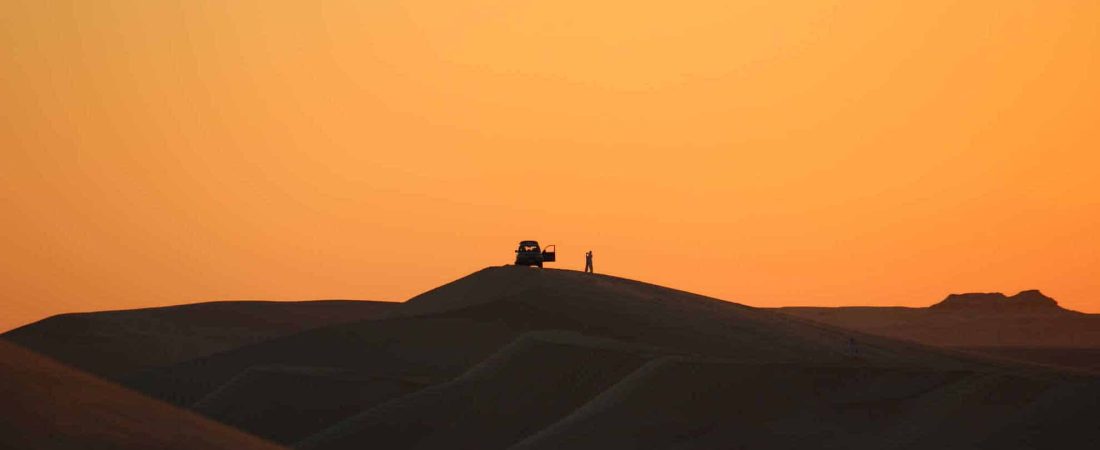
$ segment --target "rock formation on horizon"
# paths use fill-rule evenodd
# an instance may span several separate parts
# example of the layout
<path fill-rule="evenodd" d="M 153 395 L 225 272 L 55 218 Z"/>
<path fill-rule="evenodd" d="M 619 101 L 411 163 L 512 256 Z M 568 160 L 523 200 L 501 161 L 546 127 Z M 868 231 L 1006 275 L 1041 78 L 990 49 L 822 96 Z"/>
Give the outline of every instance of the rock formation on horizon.
<path fill-rule="evenodd" d="M 1054 299 L 1043 294 L 1037 289 L 1022 291 L 1012 296 L 1007 296 L 1002 293 L 976 293 L 950 294 L 942 301 L 931 306 L 931 309 L 944 311 L 949 310 L 969 310 L 991 312 L 1012 312 L 1065 311 Z"/>

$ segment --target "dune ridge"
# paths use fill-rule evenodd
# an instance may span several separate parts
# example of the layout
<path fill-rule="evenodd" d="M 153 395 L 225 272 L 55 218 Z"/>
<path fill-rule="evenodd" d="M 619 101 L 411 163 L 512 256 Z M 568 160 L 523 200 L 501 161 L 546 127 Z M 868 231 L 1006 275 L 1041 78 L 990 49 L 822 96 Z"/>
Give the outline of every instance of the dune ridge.
<path fill-rule="evenodd" d="M 8 331 L 0 336 L 8 340 L 102 377 L 119 380 L 136 372 L 170 365 L 230 349 L 313 328 L 372 317 L 395 305 L 396 303 L 343 300 L 318 300 L 295 302 L 252 301 L 220 301 L 163 307 L 84 313 L 61 314 Z"/>
<path fill-rule="evenodd" d="M 88 448 L 137 449 L 161 448 L 168 449 L 277 449 L 281 447 L 196 414 L 149 398 L 79 371 L 0 339 L 0 426 L 0 448 L 21 449 L 65 449 Z"/>
<path fill-rule="evenodd" d="M 489 267 L 439 287 L 366 318 L 321 326 L 135 373 L 123 379 L 127 386 L 284 444 L 313 449 L 378 447 L 399 449 L 504 448 L 912 448 L 1059 448 L 1100 438 L 1097 428 L 1085 426 L 1098 415 L 1084 406 L 1095 398 L 1097 376 L 875 335 L 776 311 L 756 308 L 617 277 L 521 267 Z"/>

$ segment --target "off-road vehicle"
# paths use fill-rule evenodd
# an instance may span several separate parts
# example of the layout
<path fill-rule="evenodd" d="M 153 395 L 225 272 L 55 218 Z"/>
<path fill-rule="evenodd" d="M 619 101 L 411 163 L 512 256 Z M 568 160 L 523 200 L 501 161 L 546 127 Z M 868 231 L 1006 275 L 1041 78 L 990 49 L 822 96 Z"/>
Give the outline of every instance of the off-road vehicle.
<path fill-rule="evenodd" d="M 549 245 L 544 249 L 540 249 L 539 242 L 532 240 L 526 240 L 520 242 L 518 249 L 516 251 L 516 256 L 515 265 L 534 266 L 542 267 L 544 262 L 554 262 L 556 259 L 556 247 L 553 245 Z"/>

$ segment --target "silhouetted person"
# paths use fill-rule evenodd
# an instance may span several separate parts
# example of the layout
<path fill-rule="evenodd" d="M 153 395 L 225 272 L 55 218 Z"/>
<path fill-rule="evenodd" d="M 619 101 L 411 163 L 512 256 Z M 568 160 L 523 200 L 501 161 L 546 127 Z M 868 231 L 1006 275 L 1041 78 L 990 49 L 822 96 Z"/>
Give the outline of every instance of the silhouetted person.
<path fill-rule="evenodd" d="M 593 264 L 593 254 L 590 250 L 585 253 L 586 262 L 585 265 L 585 273 L 594 273 Z"/>

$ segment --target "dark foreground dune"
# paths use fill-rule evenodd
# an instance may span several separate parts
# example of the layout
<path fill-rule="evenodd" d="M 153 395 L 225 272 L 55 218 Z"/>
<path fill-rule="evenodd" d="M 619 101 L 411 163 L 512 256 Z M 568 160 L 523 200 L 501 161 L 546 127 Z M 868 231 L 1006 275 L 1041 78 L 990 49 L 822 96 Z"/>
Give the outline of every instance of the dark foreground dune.
<path fill-rule="evenodd" d="M 379 405 L 316 435 L 299 445 L 308 448 L 354 448 L 366 441 L 384 442 L 393 448 L 449 448 L 456 443 L 476 444 L 479 448 L 504 448 L 564 417 L 644 364 L 648 356 L 646 350 L 631 348 L 618 343 L 569 334 L 548 332 L 523 335 L 461 376 Z"/>
<path fill-rule="evenodd" d="M 276 449 L 280 447 L 235 429 L 165 403 L 154 400 L 78 371 L 0 339 L 0 449 Z"/>
<path fill-rule="evenodd" d="M 1052 366 L 1070 368 L 1089 371 L 1100 374 L 1100 347 L 1084 348 L 1009 346 L 995 346 L 991 347 L 960 347 L 959 349 L 1005 359 L 1022 361 Z"/>
<path fill-rule="evenodd" d="M 427 383 L 404 379 L 373 376 L 358 371 L 309 367 L 266 366 L 250 368 L 192 405 L 195 411 L 241 429 L 263 430 L 270 439 L 283 442 L 293 442 L 346 417 L 353 415 L 383 400 L 406 395 L 424 388 Z"/>
<path fill-rule="evenodd" d="M 1023 376 L 992 374 L 982 371 L 950 371 L 904 368 L 837 367 L 790 364 L 742 364 L 734 362 L 668 358 L 654 361 L 566 418 L 517 444 L 513 449 L 598 448 L 665 448 L 688 449 L 734 448 L 930 448 L 994 448 L 993 442 L 1013 430 L 1008 424 L 1033 403 L 1043 402 L 1058 382 Z M 1038 448 L 1071 448 L 1076 443 L 1084 444 L 1081 434 L 1067 434 L 1068 440 L 1048 435 Z M 1037 448 L 1033 443 L 1014 437 L 997 444 L 996 448 Z M 1072 406 L 1081 414 L 1092 409 L 1083 403 Z M 1089 421 L 1078 421 L 1073 427 L 1093 426 Z"/>
<path fill-rule="evenodd" d="M 415 449 L 798 448 L 934 449 L 955 448 L 1092 448 L 1100 439 L 1100 381 L 1093 375 L 892 339 L 630 280 L 581 272 L 494 266 L 425 293 L 367 319 L 322 326 L 123 376 L 129 387 L 281 443 L 309 449 Z"/>
<path fill-rule="evenodd" d="M 173 364 L 217 352 L 321 326 L 373 317 L 394 304 L 385 302 L 326 300 L 299 302 L 234 301 L 201 303 L 157 308 L 65 314 L 55 316 L 6 332 L 0 337 L 54 358 L 85 371 L 110 379 L 118 379 L 135 372 Z"/>

